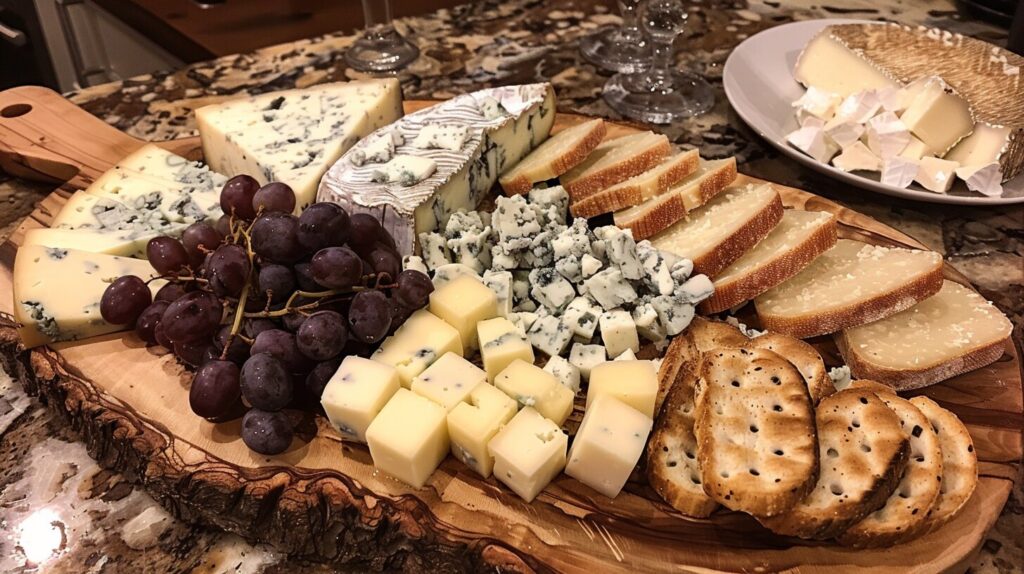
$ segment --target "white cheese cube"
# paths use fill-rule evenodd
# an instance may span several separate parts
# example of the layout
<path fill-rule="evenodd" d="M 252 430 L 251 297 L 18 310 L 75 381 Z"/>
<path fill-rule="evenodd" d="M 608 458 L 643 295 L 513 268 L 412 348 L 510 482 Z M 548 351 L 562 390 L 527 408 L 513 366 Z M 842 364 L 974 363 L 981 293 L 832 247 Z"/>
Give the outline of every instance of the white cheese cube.
<path fill-rule="evenodd" d="M 450 352 L 463 355 L 463 347 L 459 331 L 425 309 L 412 314 L 394 334 L 386 339 L 370 358 L 373 360 L 397 368 L 403 388 L 409 388 L 413 379 L 444 354 Z"/>
<path fill-rule="evenodd" d="M 599 315 L 601 314 L 602 310 L 591 302 L 587 297 L 580 296 L 575 298 L 567 307 L 564 312 L 562 319 L 572 330 L 575 336 L 589 341 L 593 337 L 597 327 Z"/>
<path fill-rule="evenodd" d="M 876 115 L 882 107 L 882 103 L 877 93 L 873 90 L 863 90 L 849 95 L 841 102 L 836 111 L 835 117 L 842 120 L 849 120 L 858 123 L 863 124 Z"/>
<path fill-rule="evenodd" d="M 884 112 L 870 119 L 866 127 L 866 136 L 868 147 L 873 154 L 881 158 L 893 157 L 901 153 L 909 143 L 912 136 L 904 123 L 893 112 Z"/>
<path fill-rule="evenodd" d="M 521 410 L 489 443 L 489 451 L 495 457 L 494 476 L 528 503 L 565 468 L 568 438 L 558 425 L 544 417 L 534 409 L 528 407 Z"/>
<path fill-rule="evenodd" d="M 628 361 L 637 360 L 637 357 L 635 353 L 632 349 L 628 349 L 613 359 L 615 361 Z"/>
<path fill-rule="evenodd" d="M 659 342 L 667 339 L 667 333 L 665 328 L 661 323 L 657 312 L 651 303 L 644 303 L 636 306 L 632 311 L 631 315 L 637 328 L 638 334 L 653 342 Z"/>
<path fill-rule="evenodd" d="M 960 166 L 957 162 L 950 161 L 934 157 L 929 156 L 921 159 L 915 180 L 925 188 L 932 192 L 941 193 L 947 193 L 951 188 L 954 181 L 956 169 Z"/>
<path fill-rule="evenodd" d="M 490 477 L 495 460 L 488 450 L 488 443 L 497 433 L 517 412 L 518 404 L 503 392 L 493 386 L 485 384 L 476 387 L 465 402 L 460 403 L 448 413 L 447 420 L 452 455 L 485 478 Z"/>
<path fill-rule="evenodd" d="M 923 142 L 912 134 L 910 137 L 910 141 L 899 155 L 900 157 L 913 160 L 919 160 L 923 157 L 931 154 L 929 147 Z M 947 159 L 951 159 L 947 155 Z"/>
<path fill-rule="evenodd" d="M 849 146 L 859 141 L 864 133 L 865 129 L 864 125 L 850 120 L 835 120 L 827 123 L 824 127 L 824 131 L 828 139 L 844 149 Z"/>
<path fill-rule="evenodd" d="M 636 326 L 629 312 L 623 309 L 613 309 L 602 314 L 599 319 L 599 323 L 602 340 L 610 356 L 617 356 L 631 348 L 634 352 L 639 351 L 639 339 Z"/>
<path fill-rule="evenodd" d="M 658 381 L 657 370 L 651 361 L 639 360 L 635 361 L 608 361 L 594 368 L 591 374 L 587 396 L 587 409 L 589 410 L 593 401 L 604 395 L 610 395 L 638 410 L 647 416 L 653 418 L 656 399 L 658 391 Z"/>
<path fill-rule="evenodd" d="M 870 149 L 861 142 L 857 141 L 852 145 L 847 147 L 838 155 L 831 160 L 835 167 L 848 172 L 861 170 L 866 171 L 879 171 L 881 168 L 881 159 Z"/>
<path fill-rule="evenodd" d="M 419 236 L 421 255 L 426 266 L 431 270 L 435 270 L 452 262 L 451 255 L 447 246 L 447 240 L 439 233 L 431 232 L 429 233 L 421 233 Z"/>
<path fill-rule="evenodd" d="M 362 442 L 366 442 L 366 429 L 388 401 L 401 387 L 399 375 L 395 367 L 353 355 L 345 358 L 324 389 L 321 402 L 330 423 L 342 434 L 343 438 Z"/>
<path fill-rule="evenodd" d="M 557 356 L 563 353 L 572 339 L 573 332 L 566 323 L 556 316 L 552 315 L 545 315 L 537 318 L 527 331 L 527 337 L 535 348 L 550 356 Z"/>
<path fill-rule="evenodd" d="M 609 267 L 599 272 L 584 282 L 588 294 L 604 309 L 612 309 L 635 301 L 638 296 L 632 285 L 628 282 L 619 268 Z"/>
<path fill-rule="evenodd" d="M 500 271 L 488 270 L 484 272 L 482 277 L 484 285 L 494 292 L 497 298 L 497 308 L 498 316 L 503 317 L 508 317 L 512 312 L 514 302 L 513 289 L 513 276 L 511 272 L 507 271 Z"/>
<path fill-rule="evenodd" d="M 422 487 L 449 451 L 449 437 L 445 409 L 432 401 L 406 389 L 399 389 L 383 408 L 367 429 L 366 440 L 376 468 L 417 488 Z"/>
<path fill-rule="evenodd" d="M 894 186 L 900 188 L 905 188 L 909 186 L 917 176 L 920 164 L 919 160 L 902 157 L 893 157 L 883 161 L 880 180 L 884 184 Z"/>
<path fill-rule="evenodd" d="M 544 416 L 560 426 L 567 419 L 573 408 L 574 394 L 571 390 L 560 384 L 555 376 L 530 363 L 520 360 L 515 360 L 495 378 L 495 386 L 511 397 L 524 407 L 532 407 Z"/>
<path fill-rule="evenodd" d="M 840 95 L 815 88 L 814 86 L 810 86 L 802 96 L 791 104 L 796 110 L 797 118 L 801 119 L 808 116 L 817 118 L 821 120 L 828 120 L 833 116 L 837 107 L 843 99 Z"/>
<path fill-rule="evenodd" d="M 969 190 L 981 193 L 990 197 L 997 197 L 1001 196 L 1003 192 L 1002 183 L 1003 178 L 999 163 L 992 162 L 987 164 L 978 166 L 961 166 L 956 169 L 956 175 L 965 182 Z"/>
<path fill-rule="evenodd" d="M 481 277 L 476 270 L 464 264 L 458 263 L 447 263 L 434 268 L 434 274 L 432 280 L 435 290 L 443 286 L 460 277 L 467 276 L 477 278 Z"/>
<path fill-rule="evenodd" d="M 838 146 L 833 143 L 826 135 L 823 127 L 808 125 L 809 126 L 799 128 L 786 136 L 786 141 L 791 145 L 818 161 L 826 164 L 835 154 L 838 150 Z"/>
<path fill-rule="evenodd" d="M 584 380 L 589 379 L 591 371 L 594 367 L 607 361 L 607 356 L 605 347 L 601 345 L 588 345 L 575 343 L 570 351 L 569 362 L 578 369 Z"/>
<path fill-rule="evenodd" d="M 481 369 L 457 354 L 449 352 L 445 354 L 412 380 L 410 389 L 414 392 L 431 400 L 445 408 L 446 412 L 450 412 L 456 405 L 467 400 L 470 394 L 477 386 L 486 382 L 487 374 Z"/>
<path fill-rule="evenodd" d="M 429 310 L 458 330 L 463 344 L 465 348 L 477 348 L 477 329 L 478 322 L 497 316 L 497 296 L 481 282 L 479 278 L 468 276 L 461 276 L 438 288 L 430 294 Z"/>
<path fill-rule="evenodd" d="M 579 369 L 565 358 L 558 356 L 552 356 L 545 365 L 544 370 L 557 378 L 562 385 L 571 390 L 574 394 L 580 391 L 581 373 Z"/>
<path fill-rule="evenodd" d="M 639 460 L 653 425 L 652 418 L 611 396 L 606 395 L 597 399 L 589 406 L 569 452 L 565 473 L 610 498 L 614 498 L 622 489 Z"/>
<path fill-rule="evenodd" d="M 971 133 L 974 128 L 973 114 L 968 103 L 951 91 L 941 78 L 935 77 L 924 84 L 900 118 L 910 131 L 928 146 L 933 154 L 943 155 L 960 140 Z"/>
<path fill-rule="evenodd" d="M 519 359 L 532 364 L 534 360 L 533 349 L 523 330 L 506 318 L 499 317 L 479 322 L 477 327 L 480 352 L 488 380 L 493 383 L 496 376 L 515 360 Z"/>

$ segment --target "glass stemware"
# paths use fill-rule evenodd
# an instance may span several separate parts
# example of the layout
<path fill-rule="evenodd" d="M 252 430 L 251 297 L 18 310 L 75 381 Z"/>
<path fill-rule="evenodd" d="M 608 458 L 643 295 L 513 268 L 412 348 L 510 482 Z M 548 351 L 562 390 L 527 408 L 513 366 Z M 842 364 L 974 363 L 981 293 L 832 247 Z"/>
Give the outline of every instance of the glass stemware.
<path fill-rule="evenodd" d="M 346 61 L 350 67 L 363 72 L 393 72 L 406 67 L 419 56 L 419 49 L 396 31 L 392 23 L 390 0 L 362 0 L 365 28 L 364 34 L 349 47 L 345 55 Z"/>
<path fill-rule="evenodd" d="M 649 0 L 641 19 L 643 30 L 648 35 L 653 52 L 653 63 L 650 68 L 637 74 L 617 74 L 606 83 L 603 95 L 608 104 L 621 114 L 640 121 L 662 124 L 705 113 L 713 107 L 715 99 L 712 87 L 698 75 L 677 70 L 675 65 L 673 45 L 675 38 L 683 32 L 688 15 L 680 0 Z"/>
<path fill-rule="evenodd" d="M 624 73 L 635 73 L 649 67 L 649 52 L 645 38 L 639 27 L 637 12 L 642 0 L 617 0 L 623 22 L 621 26 L 608 28 L 580 39 L 580 50 L 585 59 L 597 66 L 610 71 Z"/>

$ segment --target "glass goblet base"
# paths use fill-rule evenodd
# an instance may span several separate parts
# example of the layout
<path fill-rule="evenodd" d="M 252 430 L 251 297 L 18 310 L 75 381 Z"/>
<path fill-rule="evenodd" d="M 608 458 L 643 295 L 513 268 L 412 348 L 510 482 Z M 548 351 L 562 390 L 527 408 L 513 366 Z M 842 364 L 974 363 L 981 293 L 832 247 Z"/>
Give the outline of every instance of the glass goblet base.
<path fill-rule="evenodd" d="M 669 74 L 655 73 L 635 75 L 617 74 L 606 82 L 603 93 L 604 100 L 615 110 L 626 117 L 647 123 L 664 124 L 705 113 L 713 107 L 715 100 L 713 89 L 706 81 L 694 74 L 672 70 Z"/>
<path fill-rule="evenodd" d="M 623 28 L 616 27 L 602 30 L 594 34 L 585 37 L 580 40 L 580 51 L 586 60 L 599 67 L 609 71 L 621 73 L 636 73 L 650 67 L 650 50 L 642 34 L 637 32 L 634 37 L 623 33 Z"/>
<path fill-rule="evenodd" d="M 393 72 L 404 68 L 418 58 L 420 49 L 403 37 L 393 27 L 389 26 L 368 31 L 351 45 L 345 53 L 345 58 L 348 65 L 356 70 L 366 72 Z"/>

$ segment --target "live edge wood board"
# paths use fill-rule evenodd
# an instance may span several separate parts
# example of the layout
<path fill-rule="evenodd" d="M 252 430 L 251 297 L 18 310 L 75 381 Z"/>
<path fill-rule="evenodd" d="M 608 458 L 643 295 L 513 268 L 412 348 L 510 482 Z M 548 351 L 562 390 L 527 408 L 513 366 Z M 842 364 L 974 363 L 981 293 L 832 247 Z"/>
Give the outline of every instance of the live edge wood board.
<path fill-rule="evenodd" d="M 449 456 L 425 487 L 416 491 L 375 471 L 366 448 L 342 441 L 322 418 L 298 413 L 300 436 L 288 452 L 276 457 L 255 456 L 239 440 L 239 421 L 213 425 L 194 416 L 186 404 L 190 375 L 167 353 L 147 347 L 129 333 L 25 351 L 9 319 L 0 326 L 0 354 L 8 371 L 80 435 L 98 462 L 134 478 L 176 515 L 268 542 L 291 553 L 366 568 L 438 572 L 469 570 L 599 572 L 833 571 L 857 568 L 878 572 L 962 571 L 967 567 L 1003 507 L 1021 462 L 1023 425 L 1020 352 L 1010 343 L 996 364 L 921 391 L 961 417 L 971 430 L 980 461 L 981 482 L 964 512 L 943 528 L 910 543 L 883 550 L 850 550 L 831 543 L 810 543 L 772 535 L 744 515 L 723 511 L 704 521 L 685 518 L 663 503 L 638 474 L 613 501 L 565 476 L 558 478 L 530 505 L 493 480 L 482 480 Z M 0 310 L 12 309 L 11 270 L 18 243 L 26 228 L 46 225 L 71 191 L 82 187 L 142 143 L 117 131 L 52 93 L 38 88 L 19 88 L 0 93 L 0 165 L 14 174 L 68 181 L 48 197 L 1 249 Z M 777 185 L 788 208 L 830 211 L 841 220 L 841 235 L 879 244 L 924 247 L 912 238 L 867 217 L 805 191 Z M 199 158 L 196 138 L 165 143 L 169 149 Z M 830 363 L 841 362 L 829 339 L 813 341 Z M 583 118 L 563 114 L 556 123 L 557 130 Z M 614 125 L 612 135 L 636 130 L 632 126 Z M 581 401 L 569 425 L 574 428 L 581 416 Z M 407 112 L 431 103 L 408 102 Z M 967 281 L 947 266 L 949 278 Z"/>

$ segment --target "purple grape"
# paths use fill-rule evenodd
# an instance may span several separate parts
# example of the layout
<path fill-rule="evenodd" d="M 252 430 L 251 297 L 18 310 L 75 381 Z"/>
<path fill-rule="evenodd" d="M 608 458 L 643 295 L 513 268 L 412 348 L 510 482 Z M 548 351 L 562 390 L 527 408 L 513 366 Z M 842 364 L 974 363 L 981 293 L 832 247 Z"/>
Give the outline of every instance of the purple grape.
<path fill-rule="evenodd" d="M 159 274 L 164 275 L 179 274 L 190 262 L 189 255 L 182 243 L 172 237 L 164 236 L 158 236 L 149 240 L 146 247 L 147 260 Z"/>
<path fill-rule="evenodd" d="M 298 371 L 303 370 L 308 362 L 298 349 L 294 335 L 284 330 L 278 329 L 271 329 L 262 332 L 256 337 L 250 350 L 250 355 L 263 354 L 268 354 L 280 360 L 288 367 L 289 371 Z"/>
<path fill-rule="evenodd" d="M 135 275 L 126 275 L 118 278 L 108 285 L 101 296 L 100 309 L 101 316 L 106 322 L 116 325 L 131 325 L 152 302 L 152 294 L 145 281 Z"/>
<path fill-rule="evenodd" d="M 210 287 L 220 296 L 239 297 L 251 271 L 251 265 L 246 251 L 243 247 L 233 244 L 226 244 L 219 247 L 215 250 L 206 264 L 206 274 L 210 282 Z"/>
<path fill-rule="evenodd" d="M 176 300 L 188 292 L 184 285 L 177 283 L 167 283 L 158 290 L 154 298 L 154 301 L 164 301 L 169 303 Z"/>
<path fill-rule="evenodd" d="M 282 323 L 285 329 L 286 330 L 292 333 L 297 333 L 301 326 L 306 320 L 307 316 L 300 313 L 289 313 L 282 318 Z"/>
<path fill-rule="evenodd" d="M 305 386 L 309 393 L 317 400 L 321 398 L 325 387 L 338 369 L 341 359 L 336 359 L 318 363 L 310 372 L 305 379 Z"/>
<path fill-rule="evenodd" d="M 260 186 L 255 179 L 247 175 L 236 175 L 227 181 L 222 190 L 220 198 L 220 203 L 223 213 L 227 215 L 233 215 L 237 218 L 249 221 L 255 219 L 256 214 L 253 208 L 253 199 Z"/>
<path fill-rule="evenodd" d="M 321 202 L 308 206 L 299 217 L 299 225 L 298 240 L 303 249 L 310 254 L 326 247 L 339 247 L 344 245 L 349 238 L 350 224 L 350 219 L 346 211 L 337 204 L 325 202 Z"/>
<path fill-rule="evenodd" d="M 174 352 L 176 356 L 189 366 L 196 367 L 203 364 L 207 350 L 213 348 L 212 344 L 205 340 L 201 340 L 192 342 L 182 341 L 174 343 Z"/>
<path fill-rule="evenodd" d="M 250 339 L 255 339 L 261 332 L 278 328 L 276 323 L 272 320 L 267 318 L 248 318 L 243 321 L 242 326 L 242 331 L 245 336 Z"/>
<path fill-rule="evenodd" d="M 231 336 L 231 325 L 224 325 L 218 332 L 215 341 L 215 348 L 219 357 L 221 355 L 225 345 L 229 339 L 231 340 L 225 359 L 234 363 L 241 364 L 249 357 L 250 346 L 239 336 Z"/>
<path fill-rule="evenodd" d="M 356 292 L 349 309 L 348 318 L 351 331 L 356 340 L 371 344 L 378 342 L 386 336 L 390 328 L 392 319 L 391 306 L 387 298 L 382 292 L 374 290 Z"/>
<path fill-rule="evenodd" d="M 348 247 L 328 247 L 317 252 L 312 259 L 312 274 L 315 281 L 329 289 L 348 289 L 360 283 L 363 271 L 363 265 L 358 255 Z"/>
<path fill-rule="evenodd" d="M 168 306 L 160 323 L 164 336 L 172 342 L 189 341 L 196 341 L 211 337 L 220 324 L 224 308 L 218 298 L 209 292 L 201 291 L 195 291 L 186 294 Z"/>
<path fill-rule="evenodd" d="M 296 264 L 293 268 L 297 285 L 300 290 L 311 292 L 325 291 L 325 287 L 316 282 L 312 274 L 312 263 L 306 262 Z"/>
<path fill-rule="evenodd" d="M 271 292 L 271 302 L 280 302 L 286 300 L 296 288 L 296 282 L 295 275 L 289 267 L 277 264 L 263 264 L 260 269 L 257 278 L 257 289 L 265 298 L 267 290 Z"/>
<path fill-rule="evenodd" d="M 204 262 L 207 252 L 213 251 L 223 242 L 224 236 L 208 223 L 202 222 L 197 222 L 189 226 L 183 233 L 181 241 L 185 249 L 189 256 L 191 265 L 196 269 Z"/>
<path fill-rule="evenodd" d="M 389 335 L 394 333 L 411 315 L 416 309 L 411 309 L 401 304 L 392 297 L 389 300 L 392 317 L 388 333 Z"/>
<path fill-rule="evenodd" d="M 155 301 L 141 313 L 136 321 L 136 332 L 141 339 L 149 345 L 153 345 L 157 344 L 156 333 L 156 329 L 162 319 L 169 302 L 165 301 Z"/>
<path fill-rule="evenodd" d="M 240 380 L 241 393 L 246 403 L 256 408 L 271 411 L 281 410 L 291 402 L 293 395 L 293 384 L 291 376 L 284 363 L 273 356 L 266 353 L 257 353 L 248 358 L 241 369 Z"/>
<path fill-rule="evenodd" d="M 369 254 L 368 258 L 371 264 L 372 269 L 377 273 L 382 274 L 380 282 L 390 282 L 395 280 L 401 271 L 401 260 L 395 252 L 379 243 Z"/>
<path fill-rule="evenodd" d="M 240 397 L 240 372 L 238 366 L 228 361 L 214 360 L 205 363 L 198 370 L 193 380 L 189 394 L 190 407 L 195 414 L 208 419 L 222 416 L 231 410 Z"/>
<path fill-rule="evenodd" d="M 339 313 L 332 311 L 319 311 L 306 318 L 296 333 L 296 341 L 298 349 L 308 358 L 318 361 L 326 361 L 339 355 L 343 350 L 348 337 L 348 331 L 346 327 L 345 320 Z"/>
<path fill-rule="evenodd" d="M 259 217 L 253 225 L 251 231 L 251 243 L 253 251 L 262 258 L 270 262 L 290 264 L 298 260 L 303 253 L 298 243 L 297 235 L 299 226 L 297 218 L 289 213 L 270 213 Z"/>
<path fill-rule="evenodd" d="M 287 415 L 281 412 L 269 412 L 258 409 L 252 409 L 243 416 L 241 435 L 246 446 L 255 452 L 266 455 L 272 455 L 279 454 L 287 450 L 291 443 L 294 433 L 293 427 Z"/>
<path fill-rule="evenodd" d="M 376 217 L 366 213 L 357 213 L 350 216 L 350 227 L 348 244 L 355 250 L 360 251 L 363 249 L 370 249 L 384 235 L 384 231 Z"/>
<path fill-rule="evenodd" d="M 403 306 L 411 310 L 416 310 L 425 307 L 429 301 L 429 295 L 434 291 L 434 285 L 428 276 L 419 271 L 409 269 L 401 272 L 397 278 L 397 286 L 392 293 L 395 300 Z"/>
<path fill-rule="evenodd" d="M 231 216 L 226 214 L 219 217 L 214 225 L 215 231 L 224 237 L 232 236 L 231 221 Z"/>
<path fill-rule="evenodd" d="M 296 203 L 296 197 L 294 192 L 291 187 L 284 183 L 280 182 L 271 182 L 261 187 L 255 194 L 253 198 L 253 208 L 256 213 L 266 213 L 277 212 L 290 214 L 294 211 Z"/>
<path fill-rule="evenodd" d="M 174 351 L 173 342 L 167 337 L 163 323 L 161 318 L 161 321 L 157 323 L 154 329 L 154 341 L 161 346 L 169 351 Z"/>

